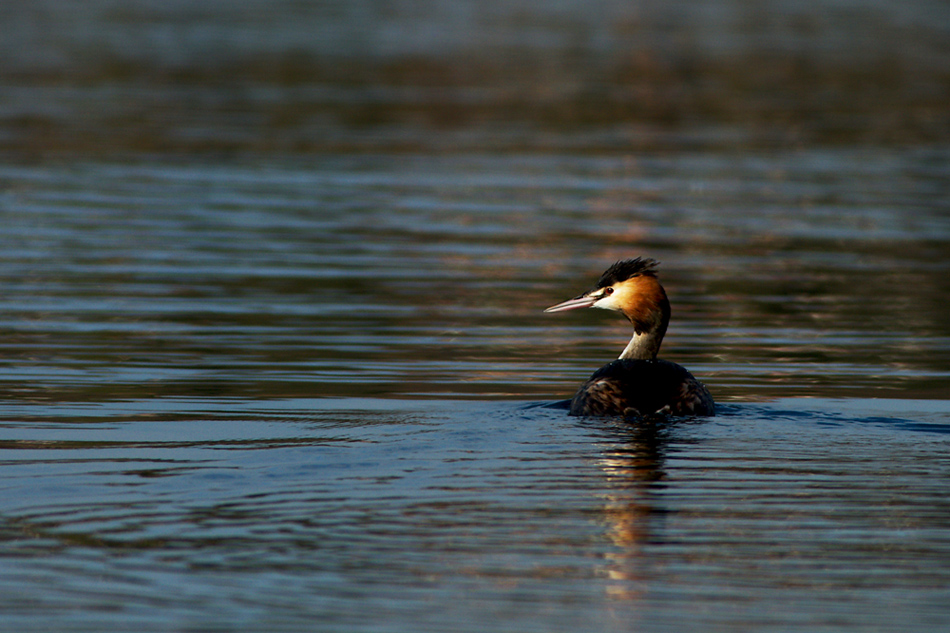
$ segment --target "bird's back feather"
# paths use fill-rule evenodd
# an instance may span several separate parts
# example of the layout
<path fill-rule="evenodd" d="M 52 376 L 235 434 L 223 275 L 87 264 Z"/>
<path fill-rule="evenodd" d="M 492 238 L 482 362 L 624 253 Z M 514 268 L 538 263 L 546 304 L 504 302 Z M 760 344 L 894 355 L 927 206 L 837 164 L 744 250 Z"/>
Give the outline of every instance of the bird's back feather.
<path fill-rule="evenodd" d="M 670 361 L 620 359 L 607 364 L 595 372 L 580 389 L 571 402 L 570 415 L 618 415 L 644 417 L 659 414 L 667 414 L 676 416 L 697 415 L 714 415 L 715 407 L 713 400 L 705 386 L 693 377 L 684 367 Z"/>

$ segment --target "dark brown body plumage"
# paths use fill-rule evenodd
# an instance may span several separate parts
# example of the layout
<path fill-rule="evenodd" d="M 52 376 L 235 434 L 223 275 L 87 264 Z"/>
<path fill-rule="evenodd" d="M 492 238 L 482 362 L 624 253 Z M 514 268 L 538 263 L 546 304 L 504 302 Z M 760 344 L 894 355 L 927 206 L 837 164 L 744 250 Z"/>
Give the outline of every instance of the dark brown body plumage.
<path fill-rule="evenodd" d="M 666 414 L 676 416 L 699 415 L 709 416 L 715 414 L 715 405 L 707 389 L 683 367 L 675 363 L 662 360 L 645 360 L 621 359 L 612 362 L 597 370 L 578 391 L 571 402 L 570 414 L 579 416 L 590 415 L 617 415 L 641 417 Z"/>

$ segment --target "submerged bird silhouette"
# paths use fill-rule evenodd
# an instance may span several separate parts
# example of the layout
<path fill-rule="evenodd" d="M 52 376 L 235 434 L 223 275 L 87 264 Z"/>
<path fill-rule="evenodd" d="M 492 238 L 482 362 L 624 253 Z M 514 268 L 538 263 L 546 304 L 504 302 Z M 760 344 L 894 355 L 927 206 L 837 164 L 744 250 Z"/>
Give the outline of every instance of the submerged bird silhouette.
<path fill-rule="evenodd" d="M 715 415 L 715 404 L 706 387 L 681 365 L 656 358 L 670 319 L 670 305 L 665 291 L 657 278 L 655 270 L 659 263 L 653 259 L 639 257 L 617 262 L 605 271 L 593 289 L 572 299 L 547 308 L 544 312 L 557 312 L 589 307 L 606 309 L 622 313 L 634 326 L 634 335 L 618 359 L 600 368 L 581 387 L 571 401 L 570 415 L 620 415 L 627 416 L 676 415 Z"/>

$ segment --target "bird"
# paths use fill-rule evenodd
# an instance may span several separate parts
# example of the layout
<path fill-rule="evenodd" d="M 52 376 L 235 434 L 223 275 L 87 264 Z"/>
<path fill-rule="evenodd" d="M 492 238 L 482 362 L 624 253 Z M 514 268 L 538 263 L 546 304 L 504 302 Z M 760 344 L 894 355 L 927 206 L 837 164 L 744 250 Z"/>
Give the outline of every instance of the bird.
<path fill-rule="evenodd" d="M 571 400 L 569 414 L 576 416 L 622 416 L 626 418 L 644 418 L 658 416 L 711 416 L 715 414 L 715 403 L 707 388 L 680 364 L 656 359 L 671 316 L 670 302 L 655 272 L 660 263 L 652 258 L 639 257 L 616 262 L 605 271 L 592 289 L 574 298 L 547 308 L 544 312 L 551 313 L 590 307 L 619 312 L 633 324 L 634 334 L 618 359 L 606 364 L 591 375 Z"/>

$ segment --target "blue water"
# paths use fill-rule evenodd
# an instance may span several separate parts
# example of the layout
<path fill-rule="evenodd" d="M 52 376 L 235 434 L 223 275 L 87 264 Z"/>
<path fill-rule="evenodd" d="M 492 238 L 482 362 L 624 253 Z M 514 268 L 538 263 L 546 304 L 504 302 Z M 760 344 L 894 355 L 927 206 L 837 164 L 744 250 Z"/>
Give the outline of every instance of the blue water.
<path fill-rule="evenodd" d="M 715 419 L 639 425 L 576 419 L 539 403 L 302 399 L 262 402 L 172 399 L 165 402 L 134 401 L 95 407 L 46 407 L 48 419 L 5 422 L 2 473 L 4 528 L 3 607 L 6 630 L 296 630 L 315 626 L 320 630 L 575 630 L 584 626 L 604 630 L 934 630 L 946 622 L 950 551 L 946 490 L 950 408 L 934 401 L 779 400 L 771 403 L 726 405 Z"/>
<path fill-rule="evenodd" d="M 950 169 L 945 5 L 938 2 L 793 5 L 784 2 L 639 5 L 621 2 L 340 3 L 91 1 L 14 3 L 0 13 L 0 209 L 0 631 L 500 631 L 927 632 L 950 628 L 950 330 Z M 609 264 L 632 256 L 655 257 L 674 312 L 660 356 L 683 364 L 707 385 L 719 404 L 717 417 L 643 422 L 571 418 L 560 405 L 593 370 L 617 356 L 630 337 L 629 324 L 601 310 L 544 315 L 542 309 L 587 290 Z"/>
<path fill-rule="evenodd" d="M 4 183 L 0 392 L 0 608 L 4 630 L 500 630 L 934 630 L 947 622 L 950 508 L 947 504 L 950 346 L 943 300 L 948 260 L 936 258 L 950 235 L 944 203 L 929 192 L 933 177 L 911 153 L 903 158 L 910 181 L 863 196 L 878 167 L 840 154 L 767 156 L 738 176 L 724 177 L 713 160 L 655 158 L 654 167 L 630 176 L 623 160 L 562 156 L 322 159 L 294 165 L 107 164 L 1 168 Z M 662 354 L 686 365 L 707 384 L 721 406 L 717 418 L 645 424 L 571 418 L 558 406 L 594 368 L 618 354 L 630 327 L 608 314 L 544 315 L 541 309 L 587 288 L 607 262 L 634 253 L 658 257 L 675 313 Z M 745 208 L 765 195 L 790 208 L 823 178 L 831 158 L 849 167 L 828 186 L 840 191 L 835 203 L 769 224 Z M 772 190 L 756 184 L 757 174 L 781 166 L 791 173 Z M 666 171 L 684 173 L 703 196 L 682 189 Z M 630 195 L 657 199 L 632 205 L 607 203 Z"/>

